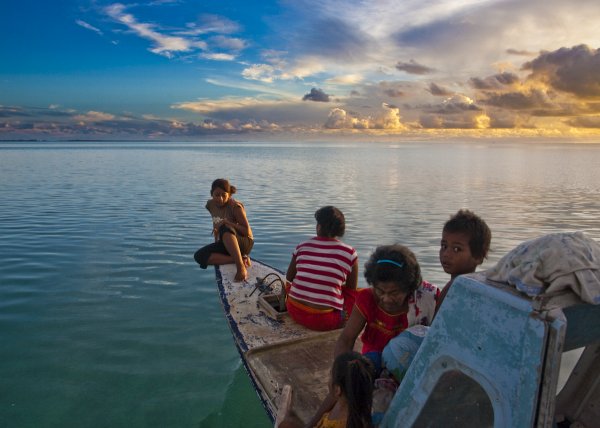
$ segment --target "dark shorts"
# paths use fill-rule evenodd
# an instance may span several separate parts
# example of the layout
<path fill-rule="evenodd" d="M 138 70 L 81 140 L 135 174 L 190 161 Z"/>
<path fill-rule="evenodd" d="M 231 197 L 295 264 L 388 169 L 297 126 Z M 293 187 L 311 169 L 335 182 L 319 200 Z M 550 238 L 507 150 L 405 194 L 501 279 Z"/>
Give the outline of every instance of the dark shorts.
<path fill-rule="evenodd" d="M 194 258 L 201 268 L 206 269 L 208 260 L 211 254 L 217 253 L 229 255 L 223 243 L 223 233 L 231 233 L 236 237 L 242 256 L 249 255 L 254 243 L 252 238 L 239 236 L 233 228 L 224 225 L 219 228 L 219 241 L 207 245 L 201 248 L 194 254 Z"/>

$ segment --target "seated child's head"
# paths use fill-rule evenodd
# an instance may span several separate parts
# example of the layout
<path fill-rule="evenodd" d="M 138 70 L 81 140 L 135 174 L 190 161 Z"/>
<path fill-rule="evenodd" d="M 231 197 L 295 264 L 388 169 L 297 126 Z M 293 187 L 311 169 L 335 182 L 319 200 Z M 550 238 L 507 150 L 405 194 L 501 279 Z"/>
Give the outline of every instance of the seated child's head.
<path fill-rule="evenodd" d="M 343 236 L 345 232 L 345 218 L 342 212 L 337 208 L 333 206 L 326 206 L 319 209 L 315 212 L 315 218 L 317 222 L 317 235 L 321 237 L 334 238 Z"/>
<path fill-rule="evenodd" d="M 210 191 L 211 197 L 217 188 L 218 189 L 231 195 L 235 193 L 236 193 L 236 187 L 230 184 L 228 180 L 226 179 L 220 178 L 214 180 L 211 185 L 211 193 Z"/>
<path fill-rule="evenodd" d="M 371 415 L 371 411 L 373 391 L 374 376 L 372 364 L 368 359 L 359 353 L 354 351 L 348 351 L 337 356 L 332 367 L 330 383 L 330 387 L 336 398 L 344 397 L 348 403 L 348 415 L 347 426 L 370 426 Z"/>
<path fill-rule="evenodd" d="M 446 222 L 443 229 L 439 257 L 444 271 L 454 277 L 460 275 L 474 272 L 477 266 L 481 264 L 486 257 L 490 247 L 491 239 L 491 232 L 485 221 L 471 211 L 466 209 L 461 209 Z"/>
<path fill-rule="evenodd" d="M 395 314 L 405 310 L 407 299 L 419 286 L 422 282 L 420 267 L 413 252 L 406 247 L 398 244 L 377 247 L 366 263 L 364 276 L 368 284 L 373 287 L 376 302 L 379 307 L 390 314 Z"/>

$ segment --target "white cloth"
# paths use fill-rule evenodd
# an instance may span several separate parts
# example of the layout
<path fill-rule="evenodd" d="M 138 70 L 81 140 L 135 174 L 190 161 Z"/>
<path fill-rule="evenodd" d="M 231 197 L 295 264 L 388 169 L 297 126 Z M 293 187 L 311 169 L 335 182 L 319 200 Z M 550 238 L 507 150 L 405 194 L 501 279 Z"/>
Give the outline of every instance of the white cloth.
<path fill-rule="evenodd" d="M 581 232 L 548 234 L 522 243 L 508 253 L 492 268 L 485 272 L 486 277 L 491 280 L 509 283 L 530 296 L 570 289 L 585 302 L 595 304 L 600 304 L 600 245 L 595 241 Z"/>

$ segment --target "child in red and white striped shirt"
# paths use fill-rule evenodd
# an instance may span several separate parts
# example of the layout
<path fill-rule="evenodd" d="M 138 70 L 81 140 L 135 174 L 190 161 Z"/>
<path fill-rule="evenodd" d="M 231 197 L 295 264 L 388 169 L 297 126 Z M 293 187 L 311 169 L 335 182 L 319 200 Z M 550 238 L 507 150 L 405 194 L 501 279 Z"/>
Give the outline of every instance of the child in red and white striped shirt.
<path fill-rule="evenodd" d="M 339 240 L 345 233 L 345 218 L 340 210 L 332 206 L 325 206 L 315 212 L 317 236 L 299 244 L 294 251 L 287 272 L 288 289 L 287 310 L 291 317 L 300 324 L 310 329 L 324 331 L 342 327 L 354 303 L 354 297 L 358 280 L 358 258 L 355 248 Z"/>

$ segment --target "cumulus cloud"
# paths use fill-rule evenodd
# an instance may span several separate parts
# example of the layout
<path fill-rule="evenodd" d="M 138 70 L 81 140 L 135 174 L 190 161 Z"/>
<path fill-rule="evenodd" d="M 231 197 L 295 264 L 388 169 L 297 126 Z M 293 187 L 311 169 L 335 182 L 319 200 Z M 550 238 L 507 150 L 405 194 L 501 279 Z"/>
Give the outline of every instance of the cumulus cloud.
<path fill-rule="evenodd" d="M 467 96 L 462 94 L 456 94 L 446 99 L 440 104 L 432 106 L 426 107 L 425 106 L 425 110 L 439 114 L 450 114 L 461 113 L 467 111 L 479 111 L 482 109 L 477 106 L 473 100 Z"/>
<path fill-rule="evenodd" d="M 564 47 L 551 52 L 544 51 L 535 59 L 523 65 L 523 69 L 532 71 L 529 78 L 546 82 L 557 90 L 568 92 L 582 98 L 600 97 L 600 49 L 593 49 L 585 45 L 579 45 L 571 48 Z"/>
<path fill-rule="evenodd" d="M 279 80 L 300 80 L 323 71 L 324 65 L 322 61 L 314 57 L 304 57 L 297 59 L 290 64 L 282 58 L 283 53 L 272 51 L 263 52 L 262 56 L 266 63 L 253 64 L 245 68 L 242 72 L 242 76 L 246 79 L 253 80 L 257 80 L 270 83 Z"/>
<path fill-rule="evenodd" d="M 278 70 L 272 66 L 268 64 L 255 64 L 251 66 L 246 68 L 242 72 L 243 78 L 250 80 L 255 80 L 264 82 L 269 83 L 273 82 L 281 74 Z"/>
<path fill-rule="evenodd" d="M 323 126 L 328 129 L 361 129 L 365 130 L 369 129 L 394 131 L 398 132 L 408 128 L 402 123 L 400 113 L 397 107 L 386 104 L 382 104 L 383 109 L 376 115 L 367 117 L 360 117 L 357 113 L 349 112 L 341 108 L 334 108 L 330 110 L 327 120 Z"/>
<path fill-rule="evenodd" d="M 326 102 L 330 102 L 330 95 L 326 94 L 323 90 L 316 88 L 312 88 L 310 92 L 310 93 L 304 95 L 302 99 L 304 101 Z"/>
<path fill-rule="evenodd" d="M 423 75 L 433 73 L 435 70 L 429 67 L 422 65 L 412 59 L 408 62 L 398 62 L 395 67 L 397 70 L 406 72 L 406 73 L 418 75 Z"/>
<path fill-rule="evenodd" d="M 419 106 L 418 110 L 422 112 L 418 120 L 419 124 L 422 128 L 441 129 L 485 129 L 491 127 L 491 118 L 482 108 L 477 105 L 473 99 L 463 94 L 455 94 L 445 99 L 439 104 Z"/>

